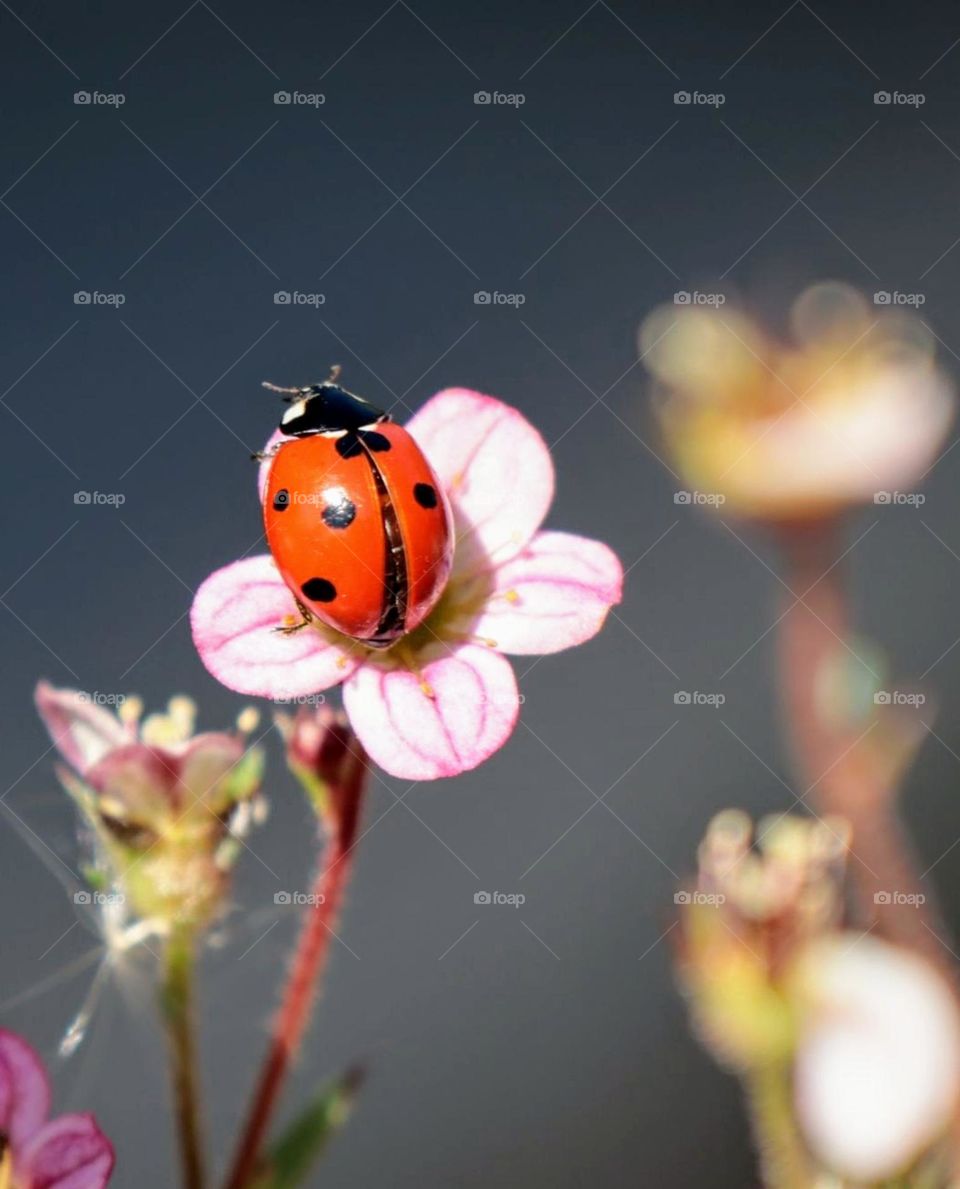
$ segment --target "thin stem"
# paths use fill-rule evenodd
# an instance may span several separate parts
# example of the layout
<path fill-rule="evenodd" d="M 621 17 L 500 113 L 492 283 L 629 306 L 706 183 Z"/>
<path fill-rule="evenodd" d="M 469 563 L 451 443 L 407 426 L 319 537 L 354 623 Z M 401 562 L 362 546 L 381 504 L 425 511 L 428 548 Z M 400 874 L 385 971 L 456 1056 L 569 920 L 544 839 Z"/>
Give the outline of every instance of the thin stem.
<path fill-rule="evenodd" d="M 955 976 L 938 936 L 942 936 L 931 890 L 923 884 L 896 811 L 898 766 L 883 752 L 884 739 L 864 732 L 864 723 L 852 723 L 843 678 L 858 662 L 851 648 L 846 593 L 838 560 L 841 555 L 840 522 L 817 522 L 784 530 L 780 536 L 785 552 L 789 605 L 780 623 L 781 690 L 788 731 L 803 787 L 816 798 L 821 811 L 845 817 L 852 829 L 850 869 L 863 922 L 880 927 L 881 934 L 924 955 L 953 980 Z M 825 689 L 829 683 L 842 694 L 839 707 L 826 705 Z"/>
<path fill-rule="evenodd" d="M 770 1189 L 810 1189 L 811 1173 L 807 1156 L 795 1125 L 788 1067 L 775 1063 L 754 1068 L 745 1079 L 752 1125 L 759 1156 L 764 1184 Z"/>
<path fill-rule="evenodd" d="M 206 1181 L 201 1130 L 193 994 L 195 959 L 194 937 L 190 931 L 182 930 L 174 933 L 168 941 L 165 956 L 165 973 L 161 996 L 161 1003 L 169 1042 L 171 1078 L 180 1150 L 184 1189 L 203 1189 Z"/>
<path fill-rule="evenodd" d="M 312 903 L 305 913 L 279 1010 L 275 1019 L 267 1053 L 225 1189 L 244 1189 L 257 1172 L 261 1154 L 285 1079 L 298 1052 L 320 989 L 345 890 L 349 880 L 360 815 L 360 798 L 358 794 L 325 848 L 314 883 Z"/>

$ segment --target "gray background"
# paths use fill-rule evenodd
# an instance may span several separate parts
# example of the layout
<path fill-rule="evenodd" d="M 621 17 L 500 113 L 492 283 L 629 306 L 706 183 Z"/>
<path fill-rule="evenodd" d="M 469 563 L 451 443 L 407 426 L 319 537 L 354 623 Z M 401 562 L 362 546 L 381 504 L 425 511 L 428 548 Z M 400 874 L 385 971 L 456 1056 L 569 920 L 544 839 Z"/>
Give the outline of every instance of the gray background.
<path fill-rule="evenodd" d="M 372 1069 L 357 1116 L 328 1156 L 327 1186 L 739 1186 L 753 1177 L 736 1088 L 689 1039 L 670 971 L 671 896 L 711 812 L 731 802 L 762 812 L 794 800 L 769 683 L 778 587 L 766 541 L 734 524 L 731 532 L 672 500 L 679 483 L 658 456 L 634 340 L 641 317 L 680 288 L 739 290 L 775 318 L 807 280 L 838 275 L 864 288 L 921 292 L 948 365 L 956 363 L 960 218 L 960 21 L 946 6 L 610 3 L 415 3 L 58 4 L 0 1 L 3 168 L 0 220 L 3 456 L 0 654 L 4 657 L 0 909 L 3 1024 L 25 1031 L 53 1061 L 60 1105 L 95 1110 L 120 1147 L 119 1185 L 170 1186 L 173 1176 L 164 1077 L 143 962 L 110 974 L 86 1044 L 65 1064 L 54 1052 L 94 973 L 69 969 L 96 945 L 57 880 L 80 861 L 72 814 L 58 791 L 30 694 L 38 676 L 103 692 L 140 692 L 152 706 L 179 690 L 199 699 L 203 726 L 227 725 L 243 704 L 202 670 L 184 620 L 193 590 L 210 570 L 256 547 L 260 527 L 248 453 L 267 437 L 276 411 L 258 381 L 308 382 L 339 360 L 348 385 L 404 414 L 445 384 L 474 386 L 517 404 L 540 428 L 555 448 L 559 491 L 549 524 L 608 540 L 630 568 L 625 599 L 598 640 L 566 655 L 518 662 L 524 716 L 509 744 L 478 771 L 448 784 L 378 780 L 325 1000 L 287 1103 L 357 1057 Z M 939 722 L 910 778 L 906 804 L 923 859 L 953 907 L 960 870 L 958 779 L 960 680 L 956 505 L 960 450 L 930 474 L 924 508 L 871 508 L 850 531 L 866 534 L 850 555 L 865 628 L 887 644 L 896 672 L 925 679 L 942 704 Z M 272 816 L 243 862 L 224 947 L 205 957 L 204 1022 L 212 1138 L 222 1152 L 246 1091 L 295 921 L 272 908 L 275 891 L 305 887 L 313 855 L 310 818 L 270 738 Z M 524 892 L 523 909 L 475 907 L 477 889 Z M 674 706 L 677 689 L 725 693 L 723 710 Z M 878 89 L 924 93 L 922 108 L 874 106 Z M 722 108 L 674 105 L 679 89 L 724 93 Z M 274 305 L 275 290 L 325 294 L 323 308 Z M 275 106 L 276 90 L 325 94 L 323 107 Z M 524 294 L 522 308 L 474 305 L 476 290 Z M 126 95 L 124 107 L 73 104 L 78 89 Z M 76 290 L 124 294 L 123 307 L 74 305 Z M 74 504 L 77 490 L 124 494 L 123 508 Z M 477 90 L 524 94 L 523 107 L 474 105 Z"/>

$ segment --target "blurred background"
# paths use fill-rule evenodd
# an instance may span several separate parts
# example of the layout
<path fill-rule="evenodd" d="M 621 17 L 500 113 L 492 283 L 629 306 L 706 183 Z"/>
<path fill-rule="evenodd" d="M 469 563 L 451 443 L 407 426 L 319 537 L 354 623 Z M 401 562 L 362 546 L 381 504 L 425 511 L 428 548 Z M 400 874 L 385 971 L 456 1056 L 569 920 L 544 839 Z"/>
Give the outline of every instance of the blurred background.
<path fill-rule="evenodd" d="M 681 292 L 738 295 L 776 324 L 800 287 L 825 276 L 914 300 L 954 372 L 960 347 L 960 19 L 944 4 L 682 4 L 556 0 L 454 6 L 430 0 L 58 4 L 0 0 L 3 174 L 0 180 L 2 471 L 0 871 L 0 1024 L 24 1031 L 52 1062 L 62 1107 L 95 1110 L 120 1149 L 119 1185 L 169 1186 L 174 1176 L 164 1069 L 144 969 L 109 973 L 85 1043 L 65 1062 L 56 1047 L 94 978 L 97 943 L 66 892 L 80 861 L 73 814 L 59 790 L 31 694 L 37 678 L 108 694 L 139 692 L 154 709 L 176 691 L 198 698 L 203 728 L 228 725 L 245 702 L 214 683 L 193 652 L 186 617 L 193 590 L 212 569 L 263 546 L 249 453 L 269 436 L 277 407 L 258 382 L 308 383 L 341 362 L 345 384 L 405 417 L 445 385 L 473 386 L 516 404 L 554 446 L 559 490 L 549 524 L 609 541 L 629 568 L 625 601 L 591 645 L 541 661 L 520 658 L 523 718 L 509 744 L 478 771 L 446 784 L 378 781 L 324 1001 L 286 1106 L 357 1058 L 371 1070 L 356 1116 L 328 1154 L 326 1186 L 738 1186 L 752 1183 L 752 1162 L 736 1087 L 690 1039 L 671 973 L 672 896 L 712 812 L 733 803 L 759 814 L 797 804 L 771 689 L 773 626 L 783 593 L 764 539 L 682 503 L 649 416 L 635 330 L 649 309 Z M 940 716 L 907 785 L 906 808 L 922 860 L 960 924 L 959 450 L 948 452 L 929 475 L 924 506 L 871 507 L 851 529 L 850 558 L 864 630 L 884 643 L 897 676 L 924 680 Z M 270 736 L 272 819 L 250 842 L 222 947 L 205 956 L 204 1039 L 212 1134 L 221 1157 L 245 1098 L 296 919 L 273 905 L 276 891 L 305 889 L 315 854 L 311 818 Z M 523 894 L 522 908 L 475 905 L 479 890 Z M 723 705 L 677 705 L 678 691 L 723 694 Z"/>

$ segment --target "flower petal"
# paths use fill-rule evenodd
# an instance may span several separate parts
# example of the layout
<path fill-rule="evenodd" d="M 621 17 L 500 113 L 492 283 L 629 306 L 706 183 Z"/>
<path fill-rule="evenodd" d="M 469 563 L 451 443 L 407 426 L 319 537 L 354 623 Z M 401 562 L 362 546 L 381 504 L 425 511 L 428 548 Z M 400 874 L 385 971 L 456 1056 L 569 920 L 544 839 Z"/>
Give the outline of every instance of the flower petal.
<path fill-rule="evenodd" d="M 424 451 L 446 489 L 455 513 L 458 539 L 455 569 L 462 573 L 476 567 L 477 563 L 498 564 L 519 553 L 532 537 L 546 515 L 553 497 L 554 475 L 550 453 L 540 434 L 518 411 L 496 399 L 465 389 L 446 389 L 430 399 L 406 426 Z"/>
<path fill-rule="evenodd" d="M 111 749 L 130 742 L 133 734 L 115 715 L 93 702 L 88 694 L 68 689 L 56 689 L 44 680 L 36 686 L 35 697 L 37 709 L 60 754 L 81 775 Z"/>
<path fill-rule="evenodd" d="M 423 665 L 422 676 L 433 694 L 427 695 L 418 677 L 406 669 L 385 669 L 375 664 L 365 664 L 344 684 L 344 703 L 352 725 L 371 758 L 388 773 L 408 780 L 428 780 L 453 776 L 475 767 L 503 745 L 513 730 L 519 711 L 519 697 L 512 667 L 500 654 L 481 646 L 465 645 Z"/>
<path fill-rule="evenodd" d="M 7 1030 L 0 1030 L 0 1132 L 14 1148 L 21 1147 L 43 1124 L 50 1109 L 50 1089 L 45 1069 L 36 1051 L 18 1035 Z"/>
<path fill-rule="evenodd" d="M 115 1159 L 113 1146 L 100 1129 L 91 1114 L 64 1115 L 50 1122 L 35 1135 L 22 1157 L 17 1169 L 18 1181 L 31 1189 L 102 1189 L 107 1185 L 113 1170 Z"/>
<path fill-rule="evenodd" d="M 858 938 L 850 934 L 814 944 L 801 964 L 801 980 L 811 998 L 811 1017 L 802 1036 L 795 1071 L 798 1119 L 815 1154 L 835 1173 L 858 1183 L 873 1183 L 897 1176 L 944 1130 L 955 1113 L 960 1087 L 960 1019 L 949 987 L 929 965 L 911 953 L 870 937 Z"/>
<path fill-rule="evenodd" d="M 289 636 L 275 631 L 287 615 L 296 612 L 294 600 L 268 554 L 237 561 L 211 574 L 198 590 L 190 613 L 194 640 L 203 663 L 214 677 L 229 688 L 250 695 L 279 700 L 311 694 L 337 684 L 351 674 L 359 663 L 334 638 L 311 626 Z"/>
<path fill-rule="evenodd" d="M 88 771 L 86 780 L 97 794 L 102 807 L 111 817 L 144 825 L 150 825 L 164 817 L 184 803 L 186 796 L 179 780 L 179 758 L 137 742 L 113 751 Z"/>
<path fill-rule="evenodd" d="M 495 587 L 480 617 L 472 621 L 470 631 L 481 637 L 488 637 L 499 651 L 516 654 L 546 654 L 568 648 L 590 639 L 601 629 L 610 607 L 621 601 L 623 574 L 619 559 L 604 543 L 561 532 L 539 533 L 522 553 L 498 569 L 494 575 Z"/>

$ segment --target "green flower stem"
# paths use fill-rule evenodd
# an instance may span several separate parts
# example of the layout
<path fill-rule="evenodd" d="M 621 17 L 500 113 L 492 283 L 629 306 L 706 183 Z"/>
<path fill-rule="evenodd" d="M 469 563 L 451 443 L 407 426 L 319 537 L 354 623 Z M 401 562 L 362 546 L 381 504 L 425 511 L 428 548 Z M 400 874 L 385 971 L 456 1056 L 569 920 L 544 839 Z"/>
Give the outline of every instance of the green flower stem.
<path fill-rule="evenodd" d="M 164 961 L 164 979 L 161 992 L 161 1006 L 169 1043 L 171 1080 L 180 1150 L 184 1189 L 204 1189 L 206 1179 L 201 1130 L 198 1075 L 194 1014 L 195 939 L 191 930 L 181 928 L 173 933 L 167 943 Z"/>
<path fill-rule="evenodd" d="M 780 1063 L 771 1063 L 751 1069 L 744 1077 L 755 1140 L 759 1155 L 763 1182 L 767 1189 L 811 1189 L 814 1179 L 807 1155 L 795 1126 L 788 1065 Z"/>

